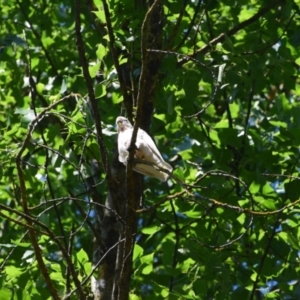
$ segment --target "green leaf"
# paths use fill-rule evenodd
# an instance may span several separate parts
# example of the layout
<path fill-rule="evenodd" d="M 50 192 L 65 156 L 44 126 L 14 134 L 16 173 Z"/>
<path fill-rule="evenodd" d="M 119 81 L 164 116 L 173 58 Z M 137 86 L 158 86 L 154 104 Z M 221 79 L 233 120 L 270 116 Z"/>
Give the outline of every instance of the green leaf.
<path fill-rule="evenodd" d="M 140 258 L 141 262 L 145 264 L 149 264 L 152 265 L 153 261 L 154 253 L 150 253 L 152 254 L 145 255 Z"/>
<path fill-rule="evenodd" d="M 37 82 L 36 87 L 38 94 L 42 95 L 43 91 L 45 87 L 46 86 L 42 83 L 38 83 Z"/>
<path fill-rule="evenodd" d="M 143 230 L 141 230 L 143 234 L 152 235 L 156 233 L 160 230 L 160 227 L 158 226 L 151 226 L 147 227 L 141 229 Z"/>
<path fill-rule="evenodd" d="M 150 274 L 153 270 L 153 265 L 148 265 L 142 268 L 142 274 L 146 275 Z"/>
<path fill-rule="evenodd" d="M 8 288 L 2 287 L 0 290 L 0 299 L 11 299 L 12 295 L 11 289 L 10 291 Z"/>
<path fill-rule="evenodd" d="M 106 23 L 105 15 L 103 10 L 101 9 L 97 10 L 99 11 L 93 11 L 93 13 L 97 16 L 98 20 L 102 23 Z"/>
<path fill-rule="evenodd" d="M 92 256 L 101 265 L 93 273 L 93 284 L 114 281 L 108 273 L 120 279 L 130 269 L 130 287 L 120 283 L 129 294 L 121 296 L 143 299 L 233 299 L 250 299 L 255 289 L 255 298 L 299 299 L 299 206 L 294 202 L 299 200 L 300 88 L 300 34 L 299 1 L 245 1 L 206 1 L 203 7 L 199 1 L 165 1 L 162 6 L 149 8 L 146 2 L 125 0 L 82 2 L 79 9 L 73 2 L 19 1 L 1 1 L 0 87 L 0 212 L 1 254 L 0 299 L 51 299 L 51 294 L 40 271 L 42 267 L 34 256 L 32 241 L 36 241 L 58 296 L 76 298 L 76 283 L 68 270 L 74 269 L 81 283 L 92 271 Z M 118 115 L 125 116 L 155 137 L 157 149 L 165 161 L 172 165 L 174 178 L 163 183 L 155 178 L 126 177 L 126 168 L 118 159 L 118 142 L 115 121 Z M 142 140 L 135 154 L 149 150 L 142 158 L 151 159 L 153 152 Z M 260 217 L 238 212 L 237 207 L 258 212 Z M 92 82 L 82 73 L 82 61 L 88 66 Z M 92 293 L 90 284 L 83 286 L 84 297 L 89 298 Z M 91 83 L 97 100 L 89 97 L 87 88 Z M 46 109 L 45 114 L 34 124 L 35 115 Z M 276 289 L 267 289 L 272 281 L 276 281 Z M 36 94 L 29 76 L 36 82 Z M 110 284 L 106 284 L 107 294 L 111 295 Z M 68 262 L 62 248 L 70 254 Z M 102 134 L 95 131 L 101 124 Z M 29 123 L 35 126 L 29 134 Z M 24 34 L 19 30 L 26 25 Z M 270 5 L 269 10 L 257 18 Z M 35 229 L 28 235 L 28 228 Z"/>
<path fill-rule="evenodd" d="M 190 218 L 199 218 L 202 214 L 202 212 L 198 211 L 189 211 L 185 212 L 185 215 Z"/>
<path fill-rule="evenodd" d="M 16 245 L 20 247 L 27 248 L 31 246 L 31 243 L 27 243 L 16 240 L 12 240 L 14 241 L 10 241 L 15 245 Z"/>
<path fill-rule="evenodd" d="M 90 66 L 89 67 L 89 71 L 91 78 L 95 78 L 98 73 L 98 72 L 100 68 L 100 64 L 99 62 L 94 64 Z"/>
<path fill-rule="evenodd" d="M 252 182 L 250 187 L 249 188 L 252 194 L 256 194 L 262 187 L 260 183 L 256 182 Z"/>
<path fill-rule="evenodd" d="M 76 256 L 77 260 L 81 263 L 84 263 L 89 261 L 87 254 L 83 249 L 79 249 L 81 250 L 77 252 Z"/>
<path fill-rule="evenodd" d="M 135 260 L 140 257 L 142 256 L 144 251 L 142 247 L 137 244 L 135 244 L 134 249 L 133 256 L 133 260 Z"/>
<path fill-rule="evenodd" d="M 98 48 L 96 52 L 96 54 L 99 60 L 101 60 L 105 57 L 106 53 L 106 49 L 101 43 L 100 45 L 99 43 Z"/>
<path fill-rule="evenodd" d="M 141 300 L 141 299 L 138 295 L 130 293 L 129 298 L 129 300 Z"/>
<path fill-rule="evenodd" d="M 101 84 L 97 84 L 99 85 L 96 85 L 95 90 L 95 95 L 96 99 L 101 98 L 106 95 L 106 89 L 105 85 Z"/>
<path fill-rule="evenodd" d="M 16 278 L 19 277 L 22 273 L 23 275 L 24 270 L 25 269 L 13 266 L 6 266 L 5 268 L 5 272 L 9 280 L 10 279 Z"/>
<path fill-rule="evenodd" d="M 237 219 L 237 220 L 241 225 L 244 224 L 245 224 L 246 219 L 246 215 L 245 214 L 241 214 Z"/>

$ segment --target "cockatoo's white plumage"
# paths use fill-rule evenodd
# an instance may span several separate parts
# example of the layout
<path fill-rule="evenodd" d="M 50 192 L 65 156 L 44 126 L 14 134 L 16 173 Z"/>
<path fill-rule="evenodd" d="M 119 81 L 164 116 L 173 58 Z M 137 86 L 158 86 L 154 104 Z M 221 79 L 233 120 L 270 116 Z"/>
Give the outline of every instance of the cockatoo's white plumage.
<path fill-rule="evenodd" d="M 136 145 L 135 157 L 140 160 L 144 160 L 151 163 L 156 165 L 161 168 L 168 170 L 170 172 L 172 172 L 172 168 L 169 164 L 165 162 L 157 148 L 154 142 L 148 134 L 143 130 L 139 128 L 137 134 L 136 141 L 135 145 Z M 129 148 L 133 131 L 133 127 L 127 119 L 123 117 L 119 117 L 116 119 L 116 123 L 118 130 L 118 141 L 119 161 L 125 165 L 127 165 L 128 156 L 129 156 L 128 148 Z M 133 168 L 135 171 L 148 176 L 154 177 L 162 181 L 166 181 L 169 177 L 168 174 L 160 170 L 154 169 L 156 168 L 148 164 L 136 163 Z"/>

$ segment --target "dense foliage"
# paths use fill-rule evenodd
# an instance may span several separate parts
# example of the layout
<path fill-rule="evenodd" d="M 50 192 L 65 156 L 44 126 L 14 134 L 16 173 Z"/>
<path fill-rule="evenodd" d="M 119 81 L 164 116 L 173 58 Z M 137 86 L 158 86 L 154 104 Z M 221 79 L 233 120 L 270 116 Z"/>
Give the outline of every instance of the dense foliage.
<path fill-rule="evenodd" d="M 246 1 L 220 0 L 148 1 L 56 1 L 3 0 L 1 4 L 0 51 L 0 135 L 1 184 L 0 189 L 0 299 L 84 299 L 92 296 L 90 279 L 93 271 L 93 249 L 99 240 L 96 220 L 103 210 L 110 185 L 109 165 L 118 164 L 115 146 L 116 132 L 114 125 L 117 116 L 124 115 L 150 132 L 164 157 L 174 168 L 173 177 L 164 183 L 152 178 L 144 177 L 142 205 L 128 212 L 138 216 L 133 255 L 129 299 L 300 299 L 299 264 L 299 221 L 300 183 L 299 179 L 300 109 L 300 35 L 299 0 Z M 121 182 L 115 181 L 116 190 Z"/>

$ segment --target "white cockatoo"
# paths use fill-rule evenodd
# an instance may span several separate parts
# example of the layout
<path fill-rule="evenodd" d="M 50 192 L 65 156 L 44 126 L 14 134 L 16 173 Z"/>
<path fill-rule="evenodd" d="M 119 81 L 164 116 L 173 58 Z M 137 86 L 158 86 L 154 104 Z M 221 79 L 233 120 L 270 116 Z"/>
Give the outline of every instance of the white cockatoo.
<path fill-rule="evenodd" d="M 137 133 L 136 142 L 135 158 L 154 164 L 159 167 L 167 170 L 172 173 L 172 168 L 169 164 L 165 162 L 151 137 L 143 130 L 139 128 Z M 124 117 L 119 116 L 116 120 L 116 122 L 118 133 L 118 143 L 119 161 L 125 165 L 127 165 L 128 158 L 129 154 L 128 149 L 129 148 L 133 131 L 133 127 L 129 121 Z M 169 177 L 167 173 L 157 169 L 149 164 L 136 163 L 133 168 L 135 171 L 147 176 L 154 177 L 162 181 L 166 181 Z"/>

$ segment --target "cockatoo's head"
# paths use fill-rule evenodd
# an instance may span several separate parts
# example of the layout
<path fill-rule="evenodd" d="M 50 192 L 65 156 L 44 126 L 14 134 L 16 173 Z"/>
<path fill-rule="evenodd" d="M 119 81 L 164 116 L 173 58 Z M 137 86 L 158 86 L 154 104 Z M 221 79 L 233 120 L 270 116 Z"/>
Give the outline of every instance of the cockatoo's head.
<path fill-rule="evenodd" d="M 127 129 L 130 128 L 132 128 L 132 126 L 130 122 L 125 117 L 119 116 L 118 118 L 117 116 L 116 123 L 118 132 L 122 132 Z"/>

